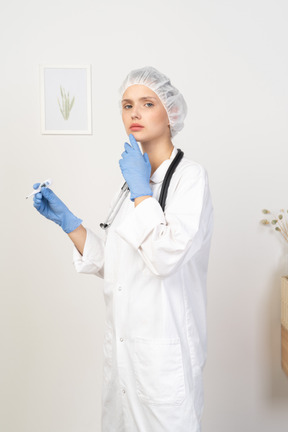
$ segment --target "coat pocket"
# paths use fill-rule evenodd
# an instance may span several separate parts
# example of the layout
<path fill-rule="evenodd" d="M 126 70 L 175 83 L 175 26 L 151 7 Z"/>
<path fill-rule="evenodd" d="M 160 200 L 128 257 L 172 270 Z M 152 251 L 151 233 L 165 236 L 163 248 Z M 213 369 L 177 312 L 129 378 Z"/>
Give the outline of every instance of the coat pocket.
<path fill-rule="evenodd" d="M 151 339 L 136 337 L 134 343 L 134 371 L 136 380 L 137 392 L 140 399 L 148 404 L 165 404 L 180 405 L 183 401 L 185 397 L 185 386 L 181 346 L 179 338 L 155 338 Z"/>

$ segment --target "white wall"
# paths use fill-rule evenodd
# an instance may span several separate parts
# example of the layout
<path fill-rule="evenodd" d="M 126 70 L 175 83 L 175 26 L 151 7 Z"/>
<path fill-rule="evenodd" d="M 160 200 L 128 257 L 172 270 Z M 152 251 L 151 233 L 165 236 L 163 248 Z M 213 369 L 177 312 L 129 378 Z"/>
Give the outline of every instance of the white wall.
<path fill-rule="evenodd" d="M 287 431 L 288 413 L 288 380 L 281 368 L 280 349 L 280 276 L 285 273 L 284 260 L 285 245 L 276 234 L 259 224 L 262 208 L 278 209 L 287 206 L 287 68 L 288 7 L 286 0 L 192 1 L 119 1 L 22 1 L 8 1 L 1 9 L 0 25 L 1 61 L 1 158 L 1 282 L 0 325 L 1 339 L 0 430 L 7 432 L 100 432 L 103 328 L 105 309 L 102 294 L 103 281 L 93 276 L 76 274 L 72 262 L 72 242 L 59 227 L 40 216 L 25 197 L 34 183 L 53 176 L 55 192 L 84 223 L 102 236 L 99 224 L 107 214 L 108 205 L 122 177 L 118 163 L 126 137 L 118 109 L 118 88 L 130 69 L 151 65 L 166 73 L 185 96 L 189 109 L 185 129 L 174 139 L 174 144 L 182 149 L 186 156 L 203 164 L 208 170 L 215 209 L 215 227 L 210 262 L 208 292 L 208 358 L 205 370 L 205 406 L 202 432 Z M 41 135 L 38 64 L 92 64 L 93 136 Z"/>

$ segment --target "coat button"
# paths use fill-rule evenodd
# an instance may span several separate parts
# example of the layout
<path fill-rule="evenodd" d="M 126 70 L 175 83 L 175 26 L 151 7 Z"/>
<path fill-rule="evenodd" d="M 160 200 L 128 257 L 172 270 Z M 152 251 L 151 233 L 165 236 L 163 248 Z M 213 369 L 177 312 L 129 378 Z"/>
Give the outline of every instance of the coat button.
<path fill-rule="evenodd" d="M 126 393 L 125 389 L 122 389 L 122 393 L 125 394 Z"/>
<path fill-rule="evenodd" d="M 120 285 L 118 288 L 118 291 L 121 291 L 122 289 L 122 287 Z"/>
<path fill-rule="evenodd" d="M 121 337 L 120 340 L 122 343 L 124 339 Z"/>

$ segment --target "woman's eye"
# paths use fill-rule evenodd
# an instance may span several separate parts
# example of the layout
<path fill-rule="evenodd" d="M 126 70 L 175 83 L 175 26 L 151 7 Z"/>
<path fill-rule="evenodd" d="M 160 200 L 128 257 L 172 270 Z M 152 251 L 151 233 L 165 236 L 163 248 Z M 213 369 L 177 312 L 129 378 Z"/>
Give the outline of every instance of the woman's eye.
<path fill-rule="evenodd" d="M 124 109 L 128 109 L 133 106 L 130 104 L 126 104 L 128 105 L 124 105 L 123 108 Z M 149 102 L 145 104 L 146 105 L 144 106 L 149 105 L 149 107 L 154 106 L 154 104 L 153 103 L 149 103 Z"/>

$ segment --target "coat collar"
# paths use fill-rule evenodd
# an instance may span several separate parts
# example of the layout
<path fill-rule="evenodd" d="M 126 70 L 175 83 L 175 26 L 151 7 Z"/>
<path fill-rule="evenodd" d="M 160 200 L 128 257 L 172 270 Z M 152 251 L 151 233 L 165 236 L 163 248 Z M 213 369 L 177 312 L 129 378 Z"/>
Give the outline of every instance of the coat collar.
<path fill-rule="evenodd" d="M 169 166 L 176 155 L 177 153 L 177 149 L 174 145 L 173 148 L 171 155 L 169 159 L 163 161 L 150 178 L 150 181 L 154 183 L 159 183 L 163 181 Z"/>

